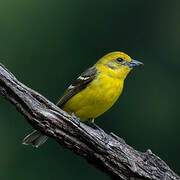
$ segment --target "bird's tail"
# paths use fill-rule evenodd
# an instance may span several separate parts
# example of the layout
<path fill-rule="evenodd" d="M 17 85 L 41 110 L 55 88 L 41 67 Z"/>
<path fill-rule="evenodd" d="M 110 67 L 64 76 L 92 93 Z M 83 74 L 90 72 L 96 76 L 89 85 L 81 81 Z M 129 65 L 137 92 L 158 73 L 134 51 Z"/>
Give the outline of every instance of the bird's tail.
<path fill-rule="evenodd" d="M 36 131 L 34 131 L 28 135 L 23 139 L 22 144 L 27 145 L 32 145 L 33 147 L 37 147 L 36 148 L 45 143 L 45 142 L 48 138 L 48 137 L 44 135 L 40 132 L 35 130 Z"/>

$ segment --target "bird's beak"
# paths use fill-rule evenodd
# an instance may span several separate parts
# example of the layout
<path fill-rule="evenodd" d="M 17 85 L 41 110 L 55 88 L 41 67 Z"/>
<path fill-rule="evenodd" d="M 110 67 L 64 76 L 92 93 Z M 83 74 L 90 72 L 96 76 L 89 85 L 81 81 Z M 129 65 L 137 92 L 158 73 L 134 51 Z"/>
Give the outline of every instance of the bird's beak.
<path fill-rule="evenodd" d="M 133 59 L 129 62 L 128 61 L 128 66 L 131 68 L 142 65 L 145 65 L 141 62 Z"/>

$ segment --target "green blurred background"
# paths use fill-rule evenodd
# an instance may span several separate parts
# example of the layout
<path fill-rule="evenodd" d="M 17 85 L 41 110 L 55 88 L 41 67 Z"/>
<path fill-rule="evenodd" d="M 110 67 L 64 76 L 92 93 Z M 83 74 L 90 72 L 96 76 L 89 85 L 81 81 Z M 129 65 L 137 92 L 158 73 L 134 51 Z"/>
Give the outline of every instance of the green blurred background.
<path fill-rule="evenodd" d="M 180 174 L 180 161 L 179 157 L 180 147 L 179 137 L 180 113 L 179 109 L 180 87 L 179 83 L 180 35 L 180 1 L 156 0 L 147 1 L 141 0 L 113 0 L 109 1 L 57 0 L 50 1 L 46 0 L 0 0 L 0 61 L 14 73 L 21 82 L 34 89 L 55 103 L 68 85 L 85 69 L 92 65 L 102 56 L 106 53 L 119 50 L 125 52 L 134 58 L 143 62 L 146 65 L 131 72 L 126 81 L 124 91 L 120 99 L 113 108 L 97 119 L 96 123 L 108 132 L 113 132 L 123 138 L 129 144 L 138 150 L 143 151 L 150 149 L 168 163 L 173 170 Z M 89 165 L 85 160 L 58 145 L 52 138 L 39 149 L 21 145 L 21 141 L 32 129 L 22 115 L 17 112 L 15 108 L 1 97 L 0 100 L 0 178 L 7 180 L 15 179 L 38 180 L 64 179 L 69 180 L 75 179 L 79 180 L 106 179 L 110 178 Z"/>

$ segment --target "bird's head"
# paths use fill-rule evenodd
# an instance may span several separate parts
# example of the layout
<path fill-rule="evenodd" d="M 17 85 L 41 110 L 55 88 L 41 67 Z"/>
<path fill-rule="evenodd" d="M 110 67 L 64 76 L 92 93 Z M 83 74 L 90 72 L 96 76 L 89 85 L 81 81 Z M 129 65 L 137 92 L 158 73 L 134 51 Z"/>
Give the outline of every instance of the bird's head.
<path fill-rule="evenodd" d="M 101 58 L 96 64 L 99 70 L 103 71 L 103 72 L 108 74 L 114 77 L 120 78 L 121 79 L 125 79 L 127 75 L 133 68 L 144 64 L 140 62 L 131 58 L 131 57 L 126 54 L 122 52 L 111 52 L 113 53 L 109 53 Z"/>

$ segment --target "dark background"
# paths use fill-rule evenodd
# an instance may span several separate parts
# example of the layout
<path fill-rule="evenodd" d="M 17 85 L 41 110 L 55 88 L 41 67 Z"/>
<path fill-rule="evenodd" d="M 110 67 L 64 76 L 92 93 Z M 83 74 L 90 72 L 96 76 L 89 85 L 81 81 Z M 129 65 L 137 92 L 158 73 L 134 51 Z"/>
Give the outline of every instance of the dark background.
<path fill-rule="evenodd" d="M 180 88 L 179 82 L 180 36 L 180 1 L 156 0 L 147 1 L 141 0 L 113 0 L 109 1 L 59 0 L 48 1 L 44 0 L 1 0 L 0 5 L 0 61 L 14 73 L 21 82 L 34 89 L 55 103 L 68 85 L 85 69 L 92 65 L 101 57 L 107 53 L 118 50 L 125 52 L 133 58 L 144 62 L 145 66 L 132 71 L 125 82 L 124 92 L 117 103 L 112 108 L 97 119 L 96 123 L 108 132 L 112 131 L 124 139 L 129 144 L 138 150 L 143 151 L 150 149 L 168 163 L 173 170 L 180 174 L 180 162 L 179 158 L 180 146 L 179 138 L 180 134 L 179 108 Z M 60 146 L 52 139 L 38 149 L 21 145 L 21 141 L 32 129 L 22 115 L 17 112 L 15 108 L 4 99 L 0 97 L 0 178 L 7 180 L 15 179 L 38 180 L 64 179 L 69 180 L 73 179 L 82 180 L 98 179 L 109 180 L 107 176 L 90 166 L 86 161 Z"/>

